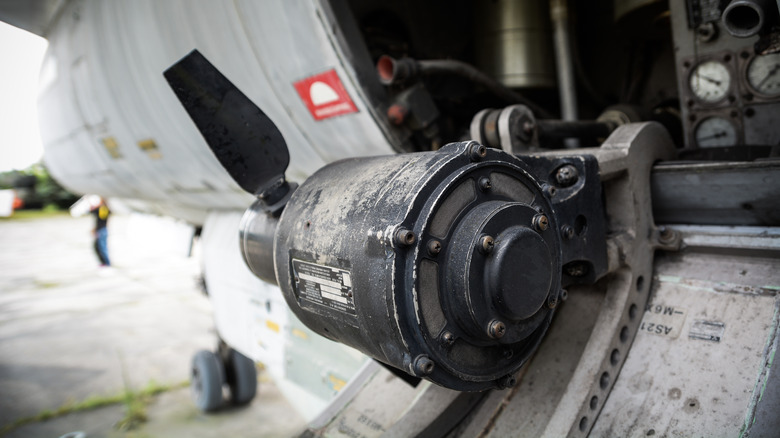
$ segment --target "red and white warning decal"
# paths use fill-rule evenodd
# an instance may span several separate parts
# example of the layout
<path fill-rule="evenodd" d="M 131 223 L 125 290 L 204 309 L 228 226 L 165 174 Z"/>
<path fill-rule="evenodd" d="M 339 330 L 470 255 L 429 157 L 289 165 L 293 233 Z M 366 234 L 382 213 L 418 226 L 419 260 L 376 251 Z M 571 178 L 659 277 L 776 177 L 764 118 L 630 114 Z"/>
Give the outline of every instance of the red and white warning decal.
<path fill-rule="evenodd" d="M 317 121 L 340 115 L 357 112 L 357 108 L 344 87 L 335 70 L 333 69 L 304 79 L 293 84 L 299 95 L 307 107 L 314 118 Z"/>

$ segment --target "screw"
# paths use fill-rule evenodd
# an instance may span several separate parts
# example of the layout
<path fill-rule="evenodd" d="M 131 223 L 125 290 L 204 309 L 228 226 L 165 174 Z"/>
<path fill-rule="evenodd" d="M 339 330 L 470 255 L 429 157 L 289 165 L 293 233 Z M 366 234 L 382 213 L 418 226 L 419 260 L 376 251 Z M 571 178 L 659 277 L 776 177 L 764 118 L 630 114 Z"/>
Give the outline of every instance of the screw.
<path fill-rule="evenodd" d="M 427 248 L 430 255 L 436 255 L 440 253 L 442 247 L 440 242 L 439 241 L 434 239 L 434 240 L 429 241 Z"/>
<path fill-rule="evenodd" d="M 562 187 L 567 187 L 572 185 L 576 183 L 579 177 L 577 168 L 569 163 L 558 168 L 555 175 L 556 182 Z"/>
<path fill-rule="evenodd" d="M 435 365 L 433 361 L 426 355 L 418 355 L 414 362 L 414 371 L 416 375 L 427 375 L 431 374 L 434 369 Z"/>
<path fill-rule="evenodd" d="M 490 337 L 495 339 L 499 339 L 505 335 L 506 331 L 506 326 L 502 321 L 494 320 L 489 323 L 488 329 L 488 333 Z"/>
<path fill-rule="evenodd" d="M 493 237 L 487 235 L 481 237 L 479 241 L 479 248 L 482 253 L 487 254 L 491 253 L 494 248 L 495 243 Z"/>
<path fill-rule="evenodd" d="M 572 226 L 568 225 L 563 225 L 561 228 L 561 232 L 564 238 L 570 239 L 573 238 L 574 234 L 575 234 L 574 229 Z"/>
<path fill-rule="evenodd" d="M 558 302 L 557 298 L 553 295 L 548 296 L 548 300 L 547 304 L 548 308 L 553 309 L 557 306 Z"/>
<path fill-rule="evenodd" d="M 442 336 L 442 339 L 445 344 L 449 346 L 453 345 L 455 341 L 455 336 L 450 332 L 444 332 Z"/>
<path fill-rule="evenodd" d="M 501 389 L 505 389 L 513 387 L 516 383 L 516 381 L 515 377 L 511 375 L 507 375 L 497 380 L 497 384 L 500 390 Z"/>
<path fill-rule="evenodd" d="M 486 191 L 491 189 L 492 188 L 492 184 L 489 178 L 485 177 L 481 177 L 483 178 L 480 178 L 478 183 L 479 187 L 482 191 Z"/>
<path fill-rule="evenodd" d="M 395 234 L 395 239 L 398 244 L 402 246 L 409 246 L 415 243 L 416 237 L 413 231 L 403 228 L 399 228 Z"/>
<path fill-rule="evenodd" d="M 536 231 L 543 231 L 547 230 L 549 226 L 549 222 L 547 216 L 543 214 L 539 214 L 535 215 L 532 221 L 533 226 L 538 230 Z"/>
<path fill-rule="evenodd" d="M 483 158 L 487 155 L 487 148 L 483 145 L 475 142 L 470 145 L 469 154 L 473 162 L 474 161 L 478 161 Z"/>

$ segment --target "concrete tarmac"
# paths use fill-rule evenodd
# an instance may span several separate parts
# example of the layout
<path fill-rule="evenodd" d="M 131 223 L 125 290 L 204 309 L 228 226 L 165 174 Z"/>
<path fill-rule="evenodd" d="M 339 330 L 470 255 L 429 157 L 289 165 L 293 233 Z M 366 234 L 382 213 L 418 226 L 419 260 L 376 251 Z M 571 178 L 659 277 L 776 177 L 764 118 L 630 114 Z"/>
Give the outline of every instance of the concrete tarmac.
<path fill-rule="evenodd" d="M 138 390 L 153 382 L 160 384 L 177 384 L 189 378 L 189 360 L 198 349 L 214 349 L 216 337 L 208 299 L 198 288 L 199 264 L 197 255 L 187 258 L 176 245 L 165 245 L 160 238 L 134 227 L 132 217 L 112 216 L 109 227 L 109 245 L 113 268 L 100 268 L 92 249 L 92 219 L 88 217 L 76 219 L 65 215 L 46 219 L 0 221 L 0 418 L 0 428 L 17 420 L 94 396 L 113 396 L 126 388 Z M 270 381 L 261 377 L 257 397 L 247 408 L 228 408 L 213 415 L 202 415 L 192 406 L 187 388 L 159 395 L 148 407 L 149 421 L 138 430 L 120 433 L 113 426 L 124 415 L 121 405 L 71 415 L 14 429 L 7 436 L 57 437 L 69 432 L 84 431 L 87 436 L 292 436 L 303 430 L 305 423 L 283 399 Z"/>

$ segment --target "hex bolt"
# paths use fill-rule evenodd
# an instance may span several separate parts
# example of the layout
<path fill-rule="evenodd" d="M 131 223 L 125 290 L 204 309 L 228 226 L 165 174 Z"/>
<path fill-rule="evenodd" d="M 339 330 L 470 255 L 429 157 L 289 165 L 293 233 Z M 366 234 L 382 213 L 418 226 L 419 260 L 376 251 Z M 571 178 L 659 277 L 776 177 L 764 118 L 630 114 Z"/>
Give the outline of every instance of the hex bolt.
<path fill-rule="evenodd" d="M 495 244 L 494 238 L 490 236 L 486 235 L 480 238 L 478 247 L 481 252 L 485 254 L 489 254 L 493 251 Z"/>
<path fill-rule="evenodd" d="M 414 364 L 414 369 L 415 375 L 428 375 L 432 373 L 434 369 L 435 365 L 433 361 L 426 355 L 420 355 L 415 358 Z"/>
<path fill-rule="evenodd" d="M 455 336 L 450 332 L 444 332 L 442 336 L 442 342 L 448 346 L 449 346 L 453 345 L 455 341 Z"/>
<path fill-rule="evenodd" d="M 514 387 L 516 383 L 516 378 L 512 375 L 507 375 L 497 380 L 497 386 L 501 389 L 506 389 Z"/>
<path fill-rule="evenodd" d="M 549 222 L 547 216 L 543 214 L 538 214 L 534 216 L 532 221 L 533 225 L 537 231 L 543 231 L 547 230 L 549 226 Z"/>
<path fill-rule="evenodd" d="M 427 248 L 430 255 L 434 256 L 440 253 L 442 246 L 440 241 L 433 239 L 428 242 Z"/>
<path fill-rule="evenodd" d="M 561 228 L 561 232 L 563 237 L 567 239 L 572 239 L 574 236 L 575 232 L 573 227 L 569 225 L 563 225 Z"/>
<path fill-rule="evenodd" d="M 677 235 L 675 231 L 670 229 L 666 227 L 659 227 L 659 242 L 666 245 L 674 243 Z"/>
<path fill-rule="evenodd" d="M 562 187 L 567 187 L 572 185 L 576 183 L 579 177 L 577 168 L 569 163 L 558 168 L 555 174 L 555 178 L 557 183 Z"/>
<path fill-rule="evenodd" d="M 403 228 L 401 228 L 396 231 L 395 236 L 395 241 L 401 246 L 409 246 L 415 243 L 416 237 L 413 231 Z"/>
<path fill-rule="evenodd" d="M 498 339 L 502 338 L 506 332 L 506 327 L 504 323 L 500 321 L 496 320 L 492 320 L 489 324 L 488 329 L 488 333 L 491 338 Z"/>
<path fill-rule="evenodd" d="M 489 191 L 492 187 L 492 183 L 490 179 L 486 177 L 481 177 L 483 178 L 480 178 L 478 183 L 480 190 L 485 191 Z"/>
<path fill-rule="evenodd" d="M 469 154 L 472 161 L 478 161 L 483 158 L 487 156 L 487 149 L 485 146 L 475 142 L 470 147 Z"/>

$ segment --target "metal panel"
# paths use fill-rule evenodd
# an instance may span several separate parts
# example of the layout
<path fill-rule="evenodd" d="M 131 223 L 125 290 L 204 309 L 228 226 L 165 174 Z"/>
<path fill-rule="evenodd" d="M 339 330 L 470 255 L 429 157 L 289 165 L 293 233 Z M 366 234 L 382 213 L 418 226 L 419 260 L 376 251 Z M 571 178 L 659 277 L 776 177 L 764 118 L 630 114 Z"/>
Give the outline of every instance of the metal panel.
<path fill-rule="evenodd" d="M 691 251 L 679 254 L 666 254 L 657 257 L 651 301 L 646 308 L 640 329 L 617 382 L 592 431 L 593 436 L 739 436 L 752 421 L 758 397 L 763 390 L 763 379 L 772 363 L 770 359 L 778 325 L 777 314 L 780 304 L 777 293 L 780 288 L 780 261 L 777 257 L 780 248 L 775 241 L 773 258 L 753 257 L 739 253 L 721 254 Z"/>
<path fill-rule="evenodd" d="M 266 112 L 279 127 L 290 148 L 292 160 L 287 178 L 299 182 L 328 162 L 355 155 L 389 154 L 394 152 L 371 113 L 353 70 L 337 48 L 332 23 L 325 23 L 317 2 L 304 1 L 245 2 L 165 1 L 106 2 L 85 0 L 69 2 L 51 29 L 48 62 L 56 62 L 58 75 L 39 100 L 44 147 L 53 175 L 75 191 L 100 193 L 109 196 L 145 198 L 158 201 L 163 211 L 172 205 L 209 209 L 244 209 L 252 198 L 239 189 L 215 159 L 162 77 L 163 71 L 195 47 L 202 51 L 216 66 Z M 315 122 L 293 87 L 294 81 L 334 68 L 359 111 Z M 109 136 L 116 139 L 122 156 L 113 159 L 98 141 Z M 159 157 L 154 159 L 136 146 L 139 140 L 154 139 Z M 71 65 L 81 60 L 78 68 L 80 80 L 72 76 Z M 73 107 L 74 111 L 47 111 L 65 106 Z M 81 139 L 73 135 L 84 131 Z"/>

